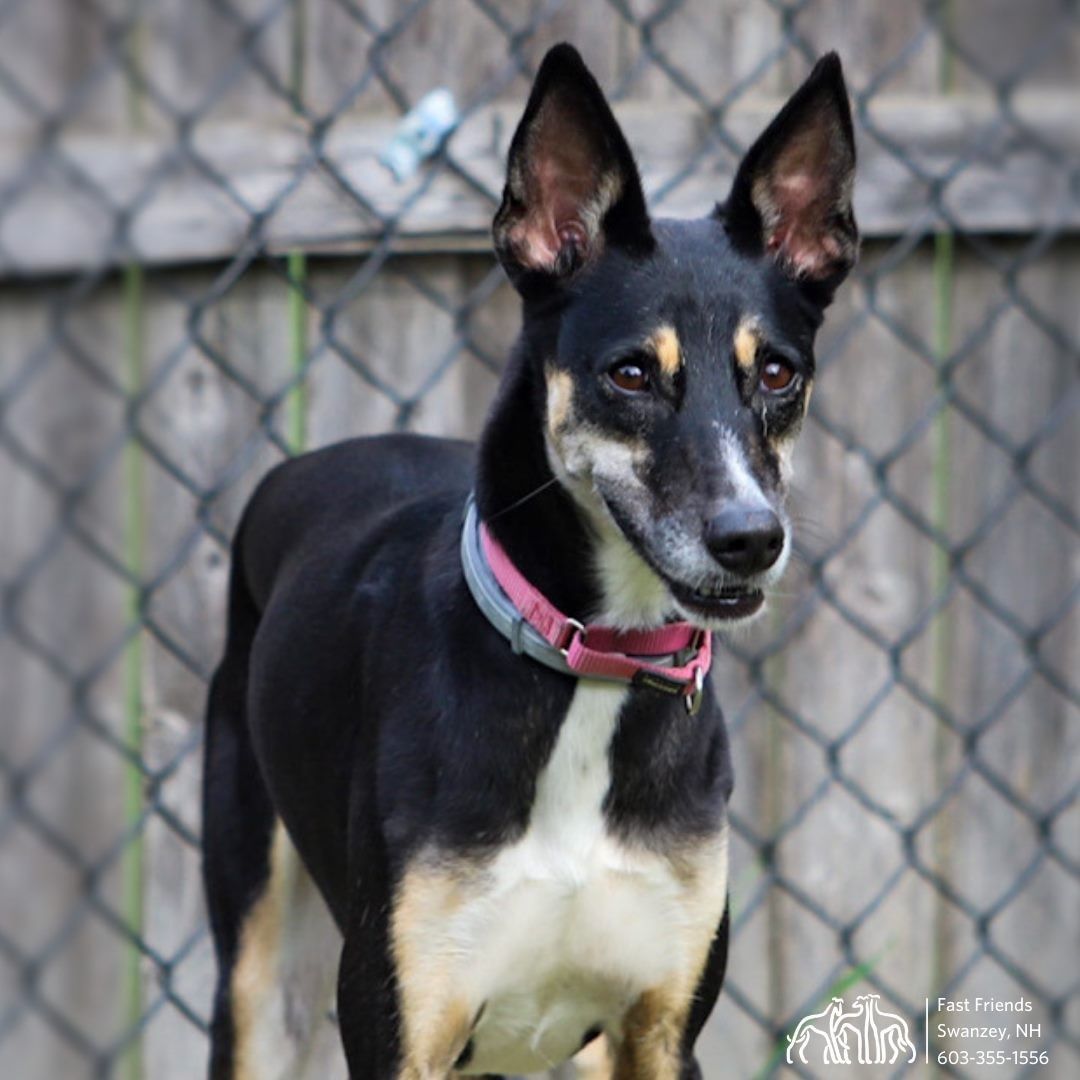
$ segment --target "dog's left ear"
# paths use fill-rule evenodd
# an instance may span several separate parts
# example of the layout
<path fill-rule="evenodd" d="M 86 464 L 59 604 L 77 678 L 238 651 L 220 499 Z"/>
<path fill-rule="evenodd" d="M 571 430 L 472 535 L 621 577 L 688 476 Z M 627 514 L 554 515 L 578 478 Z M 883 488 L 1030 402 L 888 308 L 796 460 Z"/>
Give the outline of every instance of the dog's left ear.
<path fill-rule="evenodd" d="M 647 252 L 654 245 L 642 189 L 632 154 L 604 96 L 578 52 L 567 43 L 552 47 L 543 60 L 522 119 L 510 144 L 507 180 L 501 205 L 492 224 L 496 253 L 514 284 L 523 292 L 558 285 L 599 254 L 605 245 L 616 245 L 633 252 Z"/>
<path fill-rule="evenodd" d="M 852 209 L 855 151 L 852 121 L 840 60 L 834 52 L 820 59 L 809 76 L 747 153 L 737 172 L 729 198 L 717 211 L 737 247 L 752 254 L 770 253 L 794 279 L 825 287 L 827 297 L 854 265 L 858 248 L 858 234 Z"/>

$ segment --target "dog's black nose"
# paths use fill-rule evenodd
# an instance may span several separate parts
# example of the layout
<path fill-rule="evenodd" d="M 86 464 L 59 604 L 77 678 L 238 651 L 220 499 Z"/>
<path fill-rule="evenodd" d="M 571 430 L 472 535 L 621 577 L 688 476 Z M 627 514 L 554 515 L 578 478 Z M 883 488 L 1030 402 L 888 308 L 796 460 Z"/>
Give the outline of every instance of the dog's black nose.
<path fill-rule="evenodd" d="M 729 572 L 742 576 L 749 576 L 767 571 L 777 560 L 783 548 L 784 530 L 776 514 L 768 508 L 750 508 L 734 505 L 725 508 L 707 524 L 705 540 L 711 554 Z"/>

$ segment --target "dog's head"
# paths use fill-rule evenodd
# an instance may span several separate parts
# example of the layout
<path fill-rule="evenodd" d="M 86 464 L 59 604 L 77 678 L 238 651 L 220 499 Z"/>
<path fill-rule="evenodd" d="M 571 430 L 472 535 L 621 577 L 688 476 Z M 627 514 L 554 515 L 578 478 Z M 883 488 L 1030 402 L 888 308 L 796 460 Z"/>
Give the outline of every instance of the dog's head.
<path fill-rule="evenodd" d="M 835 55 L 824 57 L 742 160 L 728 199 L 699 221 L 650 221 L 634 159 L 600 89 L 575 50 L 562 44 L 546 56 L 510 150 L 505 195 L 494 222 L 495 250 L 525 302 L 525 341 L 541 372 L 547 453 L 554 474 L 573 496 L 599 540 L 596 559 L 613 621 L 629 624 L 656 621 L 675 611 L 701 625 L 729 625 L 756 615 L 787 560 L 792 540 L 784 504 L 793 444 L 808 406 L 814 371 L 813 339 L 834 290 L 856 261 L 857 239 L 851 201 L 855 155 L 850 113 L 840 64 Z"/>

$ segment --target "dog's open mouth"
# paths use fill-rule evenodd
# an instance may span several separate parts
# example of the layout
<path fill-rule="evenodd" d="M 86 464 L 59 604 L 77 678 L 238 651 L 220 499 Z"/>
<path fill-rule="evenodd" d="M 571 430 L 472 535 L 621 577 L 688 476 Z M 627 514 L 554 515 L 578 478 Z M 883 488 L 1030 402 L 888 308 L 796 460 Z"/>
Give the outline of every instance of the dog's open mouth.
<path fill-rule="evenodd" d="M 712 591 L 702 591 L 689 588 L 684 585 L 669 583 L 669 587 L 674 598 L 683 607 L 689 611 L 706 618 L 718 620 L 733 620 L 746 618 L 758 612 L 764 603 L 764 593 L 760 590 L 737 586 L 731 586 Z"/>

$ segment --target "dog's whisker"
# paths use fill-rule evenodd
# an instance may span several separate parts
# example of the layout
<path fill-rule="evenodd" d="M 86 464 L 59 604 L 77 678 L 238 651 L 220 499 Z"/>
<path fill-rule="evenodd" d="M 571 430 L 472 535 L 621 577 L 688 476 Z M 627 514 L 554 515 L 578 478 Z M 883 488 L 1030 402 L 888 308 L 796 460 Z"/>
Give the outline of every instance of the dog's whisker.
<path fill-rule="evenodd" d="M 803 590 L 771 589 L 764 590 L 766 597 L 770 599 L 786 599 L 797 598 L 803 595 Z"/>
<path fill-rule="evenodd" d="M 830 542 L 834 539 L 829 529 L 816 520 L 795 515 L 790 515 L 794 530 L 799 537 L 805 537 L 824 542 Z"/>
<path fill-rule="evenodd" d="M 531 500 L 558 482 L 557 478 L 553 476 L 548 480 L 506 507 L 498 511 L 488 519 L 489 522 L 497 519 L 518 508 Z"/>

